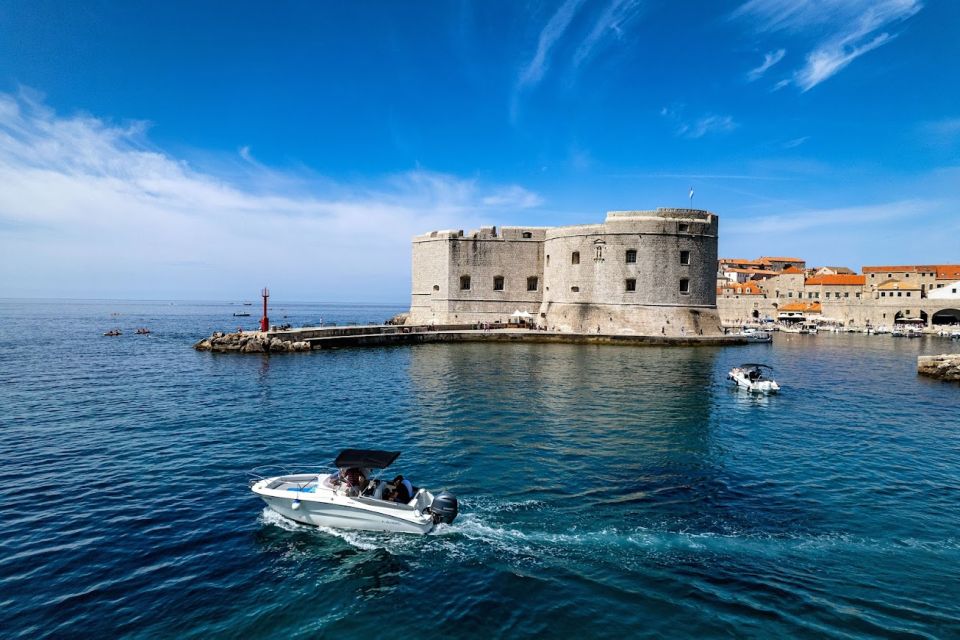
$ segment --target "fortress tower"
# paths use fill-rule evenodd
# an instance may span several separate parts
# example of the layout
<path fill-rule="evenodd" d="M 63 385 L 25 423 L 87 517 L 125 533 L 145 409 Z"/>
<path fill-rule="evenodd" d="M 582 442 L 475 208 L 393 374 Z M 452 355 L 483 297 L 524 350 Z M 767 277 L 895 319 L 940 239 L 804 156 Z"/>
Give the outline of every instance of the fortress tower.
<path fill-rule="evenodd" d="M 461 231 L 437 231 L 413 239 L 413 285 L 410 324 L 505 323 L 514 310 L 530 311 L 537 325 L 564 332 L 643 335 L 715 335 L 721 332 L 716 307 L 717 216 L 705 210 L 662 209 L 658 210 L 610 212 L 603 224 L 544 228 L 486 227 L 466 235 Z"/>

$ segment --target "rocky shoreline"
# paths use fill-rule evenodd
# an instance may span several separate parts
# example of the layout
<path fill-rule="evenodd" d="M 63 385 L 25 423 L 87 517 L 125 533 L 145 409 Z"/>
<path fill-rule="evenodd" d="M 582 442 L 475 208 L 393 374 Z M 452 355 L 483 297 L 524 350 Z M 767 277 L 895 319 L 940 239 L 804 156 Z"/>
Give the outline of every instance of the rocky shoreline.
<path fill-rule="evenodd" d="M 303 341 L 285 341 L 275 337 L 270 337 L 264 332 L 241 332 L 231 333 L 215 332 L 211 337 L 203 339 L 193 345 L 195 350 L 202 351 L 252 353 L 277 353 L 306 352 L 311 350 L 310 342 Z"/>
<path fill-rule="evenodd" d="M 917 366 L 918 374 L 925 376 L 947 381 L 960 382 L 960 354 L 942 354 L 944 355 L 924 356 L 918 356 L 918 362 Z"/>

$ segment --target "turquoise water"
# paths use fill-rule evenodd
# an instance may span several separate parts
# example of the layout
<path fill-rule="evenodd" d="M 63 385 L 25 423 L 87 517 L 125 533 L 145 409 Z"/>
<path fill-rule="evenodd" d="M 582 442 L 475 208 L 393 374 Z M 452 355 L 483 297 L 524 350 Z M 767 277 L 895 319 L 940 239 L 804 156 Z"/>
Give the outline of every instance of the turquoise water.
<path fill-rule="evenodd" d="M 237 305 L 157 302 L 0 302 L 0 461 L 0 626 L 5 637 L 379 637 L 779 637 L 957 637 L 960 633 L 960 387 L 915 376 L 916 354 L 960 351 L 960 343 L 938 338 L 912 340 L 860 335 L 778 335 L 773 345 L 721 348 L 633 348 L 575 345 L 432 345 L 265 356 L 197 353 L 189 345 L 214 330 L 254 325 L 256 318 L 234 319 Z M 417 483 L 457 493 L 462 514 L 455 524 L 426 537 L 314 530 L 271 515 L 247 489 L 245 470 L 265 463 L 308 471 L 323 468 L 346 445 L 402 449 L 397 468 Z M 274 322 L 379 322 L 402 308 L 371 306 L 285 305 L 270 312 Z M 728 388 L 724 373 L 740 361 L 768 362 L 785 389 L 780 396 L 758 399 Z M 126 332 L 116 339 L 99 335 L 116 325 Z M 143 324 L 154 330 L 151 336 L 132 335 Z"/>

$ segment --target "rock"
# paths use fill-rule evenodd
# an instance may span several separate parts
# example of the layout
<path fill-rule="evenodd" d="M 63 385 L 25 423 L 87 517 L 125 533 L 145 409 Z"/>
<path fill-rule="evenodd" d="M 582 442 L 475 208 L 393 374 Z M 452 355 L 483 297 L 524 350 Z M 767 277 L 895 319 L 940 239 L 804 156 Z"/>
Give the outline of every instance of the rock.
<path fill-rule="evenodd" d="M 243 346 L 240 350 L 243 353 L 264 353 L 266 350 L 263 343 L 258 340 L 249 340 Z"/>
<path fill-rule="evenodd" d="M 399 313 L 389 319 L 384 323 L 387 325 L 402 325 L 406 324 L 409 318 L 409 313 L 403 312 L 404 313 Z"/>
<path fill-rule="evenodd" d="M 194 349 L 201 351 L 209 351 L 213 348 L 209 339 L 202 339 L 193 345 Z"/>
<path fill-rule="evenodd" d="M 917 366 L 918 374 L 947 381 L 951 381 L 960 382 L 960 354 L 942 354 L 944 355 L 926 356 L 919 356 Z"/>
<path fill-rule="evenodd" d="M 298 341 L 291 344 L 294 351 L 302 352 L 311 350 L 311 346 L 309 342 L 303 341 Z"/>

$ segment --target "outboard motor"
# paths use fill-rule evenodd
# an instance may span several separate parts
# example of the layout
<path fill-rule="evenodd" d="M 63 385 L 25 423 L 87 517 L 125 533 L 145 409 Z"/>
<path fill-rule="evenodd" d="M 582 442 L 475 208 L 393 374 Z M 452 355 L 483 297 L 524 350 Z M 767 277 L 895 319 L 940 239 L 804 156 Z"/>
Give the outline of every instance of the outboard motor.
<path fill-rule="evenodd" d="M 456 496 L 446 491 L 443 491 L 434 497 L 433 501 L 429 508 L 435 523 L 451 524 L 458 515 L 458 502 Z"/>

